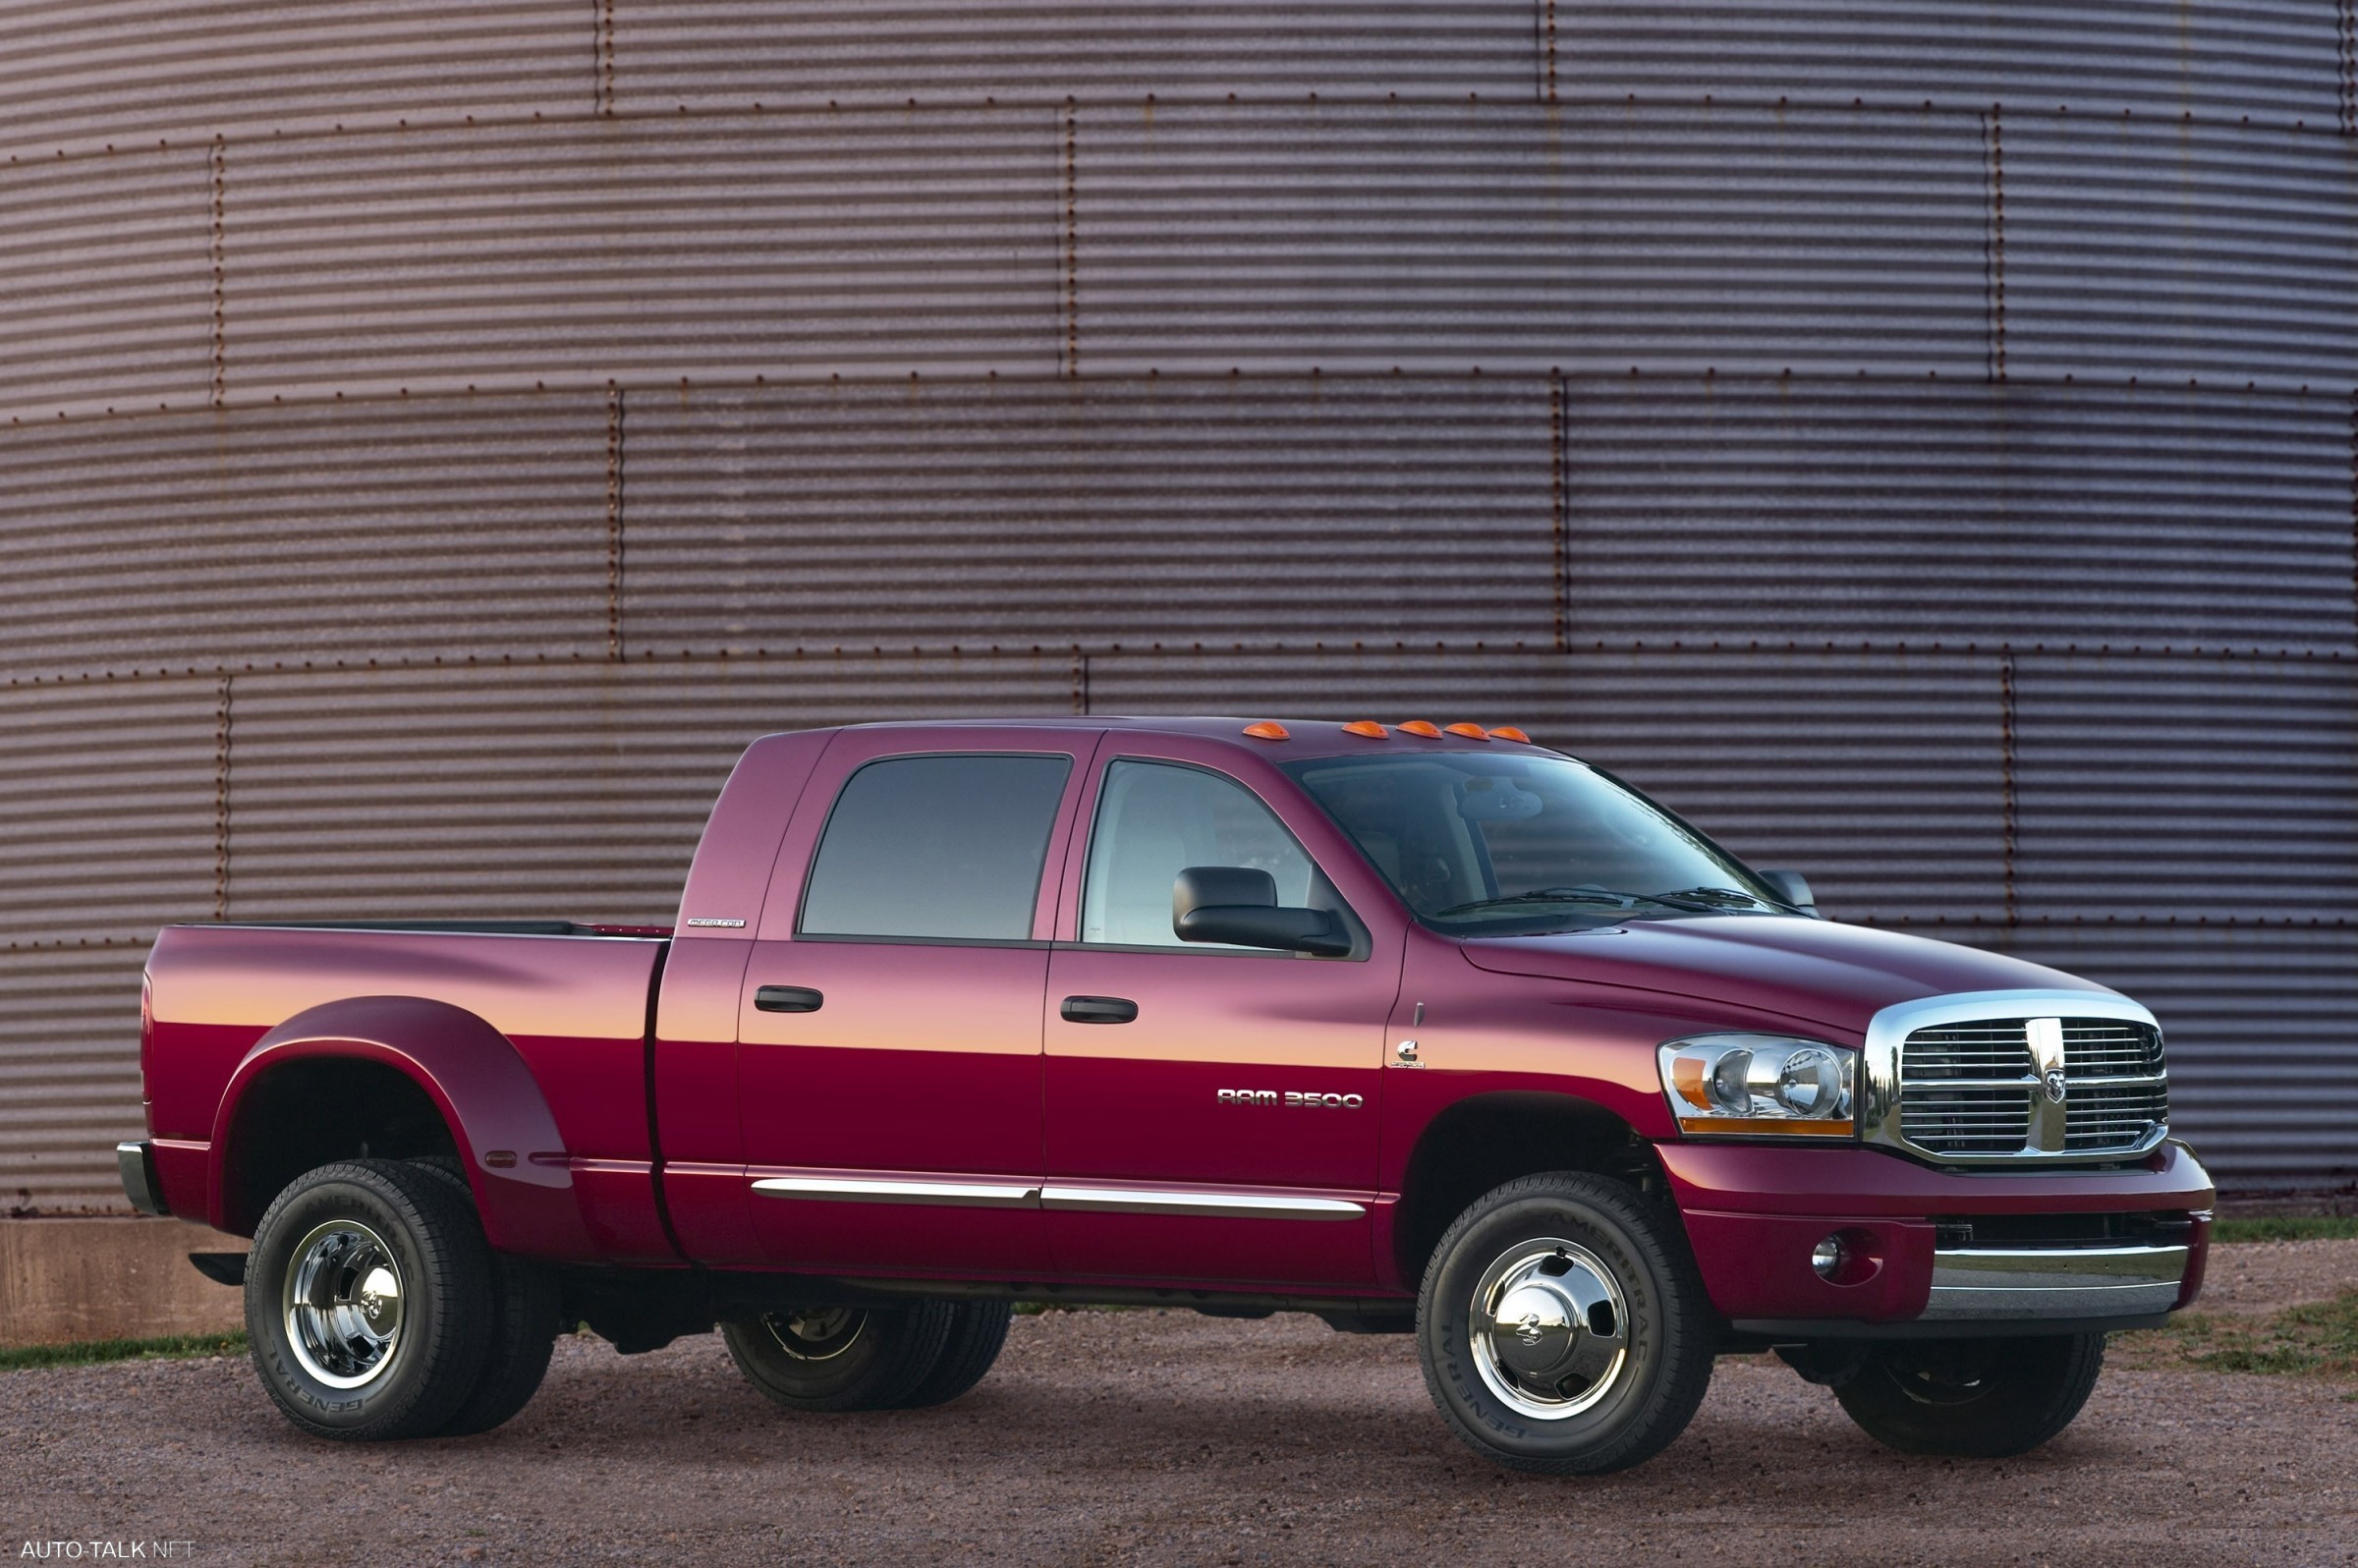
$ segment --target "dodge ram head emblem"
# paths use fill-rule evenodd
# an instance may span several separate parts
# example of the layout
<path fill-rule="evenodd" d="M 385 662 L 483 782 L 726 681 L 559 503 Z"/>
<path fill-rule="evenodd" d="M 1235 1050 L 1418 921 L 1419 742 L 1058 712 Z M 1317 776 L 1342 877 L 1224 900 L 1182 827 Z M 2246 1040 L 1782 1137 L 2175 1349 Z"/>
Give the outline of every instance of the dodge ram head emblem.
<path fill-rule="evenodd" d="M 2046 1098 L 2051 1104 L 2060 1104 L 2065 1101 L 2067 1093 L 2067 1083 L 2064 1071 L 2058 1066 L 2047 1070 L 2041 1081 Z"/>

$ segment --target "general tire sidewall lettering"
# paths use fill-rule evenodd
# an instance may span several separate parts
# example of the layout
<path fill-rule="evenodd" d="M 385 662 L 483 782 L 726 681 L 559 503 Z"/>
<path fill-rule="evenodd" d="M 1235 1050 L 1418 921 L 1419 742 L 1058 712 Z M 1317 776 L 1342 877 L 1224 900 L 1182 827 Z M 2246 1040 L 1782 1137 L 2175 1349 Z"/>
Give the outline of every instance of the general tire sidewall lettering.
<path fill-rule="evenodd" d="M 1600 1474 L 1644 1461 L 1683 1430 L 1708 1386 L 1711 1364 L 1701 1287 L 1675 1234 L 1658 1230 L 1644 1198 L 1618 1181 L 1566 1171 L 1518 1179 L 1476 1203 L 1444 1234 L 1427 1270 L 1419 1301 L 1418 1341 L 1428 1388 L 1460 1434 L 1510 1467 L 1551 1474 Z M 1518 1243 L 1540 1236 L 1559 1237 L 1590 1250 L 1616 1276 L 1626 1306 L 1628 1357 L 1618 1385 L 1598 1406 L 1558 1422 L 1538 1421 L 1513 1410 L 1490 1392 L 1474 1364 L 1470 1328 L 1474 1290 L 1495 1258 Z"/>
<path fill-rule="evenodd" d="M 412 1230 L 413 1219 L 372 1192 L 356 1184 L 337 1183 L 309 1191 L 286 1207 L 270 1228 L 271 1246 L 254 1261 L 268 1318 L 248 1322 L 253 1342 L 266 1346 L 267 1366 L 285 1393 L 333 1425 L 351 1424 L 372 1408 L 399 1400 L 414 1377 L 420 1346 L 436 1330 L 433 1292 L 413 1285 L 406 1306 L 414 1316 L 393 1364 L 384 1377 L 361 1390 L 346 1392 L 318 1383 L 297 1363 L 287 1342 L 282 1301 L 290 1242 L 323 1219 L 358 1216 L 368 1221 L 394 1250 L 405 1280 L 419 1282 L 427 1278 L 425 1260 L 420 1254 Z"/>
<path fill-rule="evenodd" d="M 494 1303 L 489 1277 L 493 1260 L 470 1203 L 438 1174 L 403 1162 L 363 1159 L 338 1161 L 308 1173 L 273 1202 L 259 1223 L 248 1272 L 246 1314 L 256 1376 L 288 1415 L 314 1435 L 341 1438 L 424 1436 L 465 1402 L 482 1372 Z M 303 1368 L 289 1340 L 283 1299 L 293 1248 L 318 1221 L 349 1217 L 365 1222 L 387 1244 L 405 1280 L 403 1338 L 380 1378 L 353 1391 L 325 1386 Z"/>
<path fill-rule="evenodd" d="M 1658 1361 L 1656 1339 L 1658 1311 L 1649 1285 L 1649 1271 L 1619 1228 L 1601 1226 L 1586 1211 L 1536 1198 L 1517 1203 L 1482 1219 L 1453 1252 L 1439 1283 L 1439 1297 L 1448 1314 L 1446 1372 L 1465 1414 L 1505 1436 L 1524 1441 L 1591 1434 L 1615 1424 L 1632 1401 L 1647 1397 Z M 1586 1246 L 1612 1269 L 1621 1286 L 1628 1313 L 1628 1365 L 1617 1387 L 1600 1406 L 1559 1423 L 1536 1423 L 1517 1414 L 1491 1394 L 1473 1366 L 1470 1329 L 1471 1295 L 1490 1258 L 1523 1237 L 1552 1233 Z"/>

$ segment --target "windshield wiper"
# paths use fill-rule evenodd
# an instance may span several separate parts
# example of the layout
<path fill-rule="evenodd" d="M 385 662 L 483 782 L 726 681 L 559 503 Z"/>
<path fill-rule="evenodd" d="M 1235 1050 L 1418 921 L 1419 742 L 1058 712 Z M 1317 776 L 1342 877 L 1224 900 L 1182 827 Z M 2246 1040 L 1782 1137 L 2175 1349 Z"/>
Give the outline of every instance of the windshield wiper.
<path fill-rule="evenodd" d="M 1436 912 L 1432 918 L 1447 918 L 1481 910 L 1530 903 L 1586 903 L 1606 905 L 1623 910 L 1631 910 L 1644 903 L 1688 913 L 1712 913 L 1744 907 L 1770 908 L 1796 914 L 1802 913 L 1796 907 L 1732 888 L 1704 886 L 1657 894 L 1647 894 L 1591 888 L 1549 888 L 1466 903 Z"/>
<path fill-rule="evenodd" d="M 1679 904 L 1660 896 L 1589 888 L 1555 888 L 1535 890 L 1494 898 L 1472 901 L 1435 912 L 1432 918 L 1445 918 L 1484 909 L 1530 903 L 1582 903 L 1602 904 L 1625 910 L 1642 903 L 1659 904 L 1669 908 L 1702 909 L 1715 906 Z"/>
<path fill-rule="evenodd" d="M 1719 886 L 1700 886 L 1655 896 L 1665 902 L 1687 900 L 1706 908 L 1725 908 L 1739 905 L 1769 908 L 1798 915 L 1804 912 L 1792 904 L 1734 888 Z"/>

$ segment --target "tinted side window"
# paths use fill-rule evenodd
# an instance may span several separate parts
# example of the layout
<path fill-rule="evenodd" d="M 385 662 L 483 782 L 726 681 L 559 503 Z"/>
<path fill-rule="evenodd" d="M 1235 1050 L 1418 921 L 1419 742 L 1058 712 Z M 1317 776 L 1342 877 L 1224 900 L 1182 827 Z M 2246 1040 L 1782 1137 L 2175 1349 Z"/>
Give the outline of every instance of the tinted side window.
<path fill-rule="evenodd" d="M 798 929 L 809 934 L 1028 940 L 1050 831 L 1072 763 L 1064 756 L 941 756 L 885 759 L 864 765 L 847 781 L 829 815 L 809 879 Z"/>
<path fill-rule="evenodd" d="M 1172 889 L 1179 871 L 1190 867 L 1238 867 L 1264 869 L 1274 877 L 1279 904 L 1298 907 L 1309 903 L 1314 868 L 1307 855 L 1269 810 L 1244 786 L 1192 767 L 1118 760 L 1107 767 L 1089 853 L 1081 927 L 1082 941 L 1134 945 L 1183 945 L 1172 928 Z"/>

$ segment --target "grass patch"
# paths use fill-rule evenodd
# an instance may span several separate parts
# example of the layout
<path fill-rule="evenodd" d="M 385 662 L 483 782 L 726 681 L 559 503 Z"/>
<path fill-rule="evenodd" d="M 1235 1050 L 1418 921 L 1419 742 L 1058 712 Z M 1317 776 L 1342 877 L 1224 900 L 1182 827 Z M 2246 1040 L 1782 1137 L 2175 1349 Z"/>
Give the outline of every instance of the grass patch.
<path fill-rule="evenodd" d="M 227 1356 L 244 1357 L 249 1351 L 248 1337 L 242 1330 L 225 1334 L 178 1336 L 146 1339 L 123 1339 L 0 1349 L 0 1372 L 33 1369 L 91 1365 L 124 1361 L 178 1360 Z"/>
<path fill-rule="evenodd" d="M 2358 1216 L 2286 1216 L 2243 1219 L 2222 1219 L 2215 1222 L 2212 1239 L 2218 1243 L 2275 1242 L 2358 1238 Z"/>
<path fill-rule="evenodd" d="M 2186 1370 L 2300 1376 L 2358 1382 L 2358 1290 L 2344 1290 L 2334 1300 L 2298 1305 L 2265 1317 L 2185 1313 L 2162 1328 L 2115 1335 L 2111 1346 L 2123 1355 L 2123 1364 L 2142 1370 Z"/>

